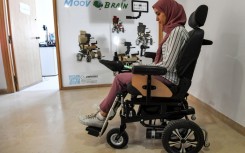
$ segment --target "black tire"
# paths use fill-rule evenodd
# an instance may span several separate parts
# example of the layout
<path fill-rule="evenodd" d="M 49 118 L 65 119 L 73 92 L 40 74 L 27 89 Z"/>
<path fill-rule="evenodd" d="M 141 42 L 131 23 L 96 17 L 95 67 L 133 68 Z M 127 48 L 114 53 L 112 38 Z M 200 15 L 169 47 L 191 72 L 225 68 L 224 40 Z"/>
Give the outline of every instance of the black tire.
<path fill-rule="evenodd" d="M 128 133 L 127 135 L 126 131 L 124 131 L 119 139 L 120 140 L 115 140 L 115 139 L 120 132 L 120 129 L 118 128 L 113 128 L 115 129 L 111 129 L 107 134 L 107 143 L 112 147 L 117 149 L 121 149 L 125 147 L 127 145 L 128 141 Z"/>
<path fill-rule="evenodd" d="M 92 57 L 90 56 L 92 55 L 87 55 L 87 59 L 86 57 L 87 62 L 91 62 Z"/>
<path fill-rule="evenodd" d="M 150 45 L 153 45 L 153 40 L 154 39 L 150 38 Z"/>
<path fill-rule="evenodd" d="M 97 51 L 97 58 L 100 59 L 101 59 L 102 56 L 101 51 Z"/>
<path fill-rule="evenodd" d="M 162 136 L 162 142 L 163 146 L 168 153 L 197 153 L 201 150 L 204 145 L 204 136 L 201 128 L 195 123 L 191 121 L 182 119 L 178 120 L 170 121 L 166 127 L 164 128 Z"/>
<path fill-rule="evenodd" d="M 139 45 L 140 43 L 140 39 L 138 39 L 140 38 L 136 39 L 136 45 Z"/>
<path fill-rule="evenodd" d="M 82 61 L 83 56 L 82 55 L 81 53 L 77 53 L 76 58 L 77 56 L 77 61 Z"/>
<path fill-rule="evenodd" d="M 93 60 L 94 57 L 95 59 L 95 54 L 92 50 L 90 54 Z"/>

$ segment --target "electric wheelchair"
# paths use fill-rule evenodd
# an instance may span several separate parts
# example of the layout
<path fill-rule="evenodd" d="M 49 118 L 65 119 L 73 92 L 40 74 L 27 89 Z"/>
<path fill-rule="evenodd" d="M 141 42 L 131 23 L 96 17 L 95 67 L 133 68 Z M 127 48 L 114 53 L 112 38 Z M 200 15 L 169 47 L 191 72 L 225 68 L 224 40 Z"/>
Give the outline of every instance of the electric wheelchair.
<path fill-rule="evenodd" d="M 79 45 L 80 49 L 78 54 L 77 52 L 76 58 L 77 56 L 77 61 L 82 61 L 82 59 L 86 57 L 86 61 L 88 62 L 92 62 L 90 61 L 95 58 L 101 59 L 102 55 L 100 49 L 97 45 L 97 41 L 94 43 L 90 43 L 90 40 L 94 38 L 90 36 L 92 35 L 88 33 L 86 33 L 86 31 L 81 30 L 79 35 L 78 38 Z"/>
<path fill-rule="evenodd" d="M 162 144 L 165 150 L 170 153 L 198 153 L 203 147 L 208 147 L 210 144 L 207 139 L 208 135 L 207 131 L 199 127 L 196 123 L 190 120 L 195 120 L 195 109 L 188 105 L 187 96 L 188 98 L 188 90 L 191 85 L 191 82 L 195 67 L 202 45 L 211 45 L 212 41 L 204 39 L 204 31 L 200 27 L 204 25 L 208 11 L 208 7 L 205 5 L 201 5 L 192 13 L 189 19 L 189 26 L 193 28 L 189 33 L 190 37 L 179 55 L 177 63 L 177 73 L 180 79 L 179 86 L 170 86 L 168 87 L 159 81 L 153 78 L 152 75 L 164 75 L 167 71 L 164 67 L 150 66 L 135 66 L 130 70 L 133 74 L 132 82 L 127 87 L 127 93 L 118 93 L 118 95 L 114 102 L 112 107 L 109 112 L 105 122 L 102 128 L 91 127 L 87 127 L 88 134 L 95 136 L 102 136 L 108 126 L 108 122 L 111 118 L 111 114 L 115 113 L 118 107 L 121 106 L 120 115 L 120 127 L 112 129 L 107 133 L 107 142 L 111 147 L 119 149 L 126 146 L 129 138 L 126 132 L 126 123 L 139 122 L 146 128 L 146 138 L 162 139 Z M 121 73 L 128 71 L 120 61 L 112 61 L 100 60 L 100 62 L 113 71 L 117 71 Z M 125 100 L 126 94 L 130 94 L 131 96 L 129 100 Z M 155 58 L 152 55 L 151 53 L 151 58 Z"/>
<path fill-rule="evenodd" d="M 153 40 L 151 34 L 150 36 L 150 31 L 146 32 L 146 25 L 142 24 L 144 23 L 139 22 L 138 24 L 139 24 L 137 28 L 137 32 L 138 38 L 136 40 L 136 45 L 140 45 L 138 44 L 143 43 L 141 44 L 147 46 L 148 44 L 152 45 L 153 44 Z"/>

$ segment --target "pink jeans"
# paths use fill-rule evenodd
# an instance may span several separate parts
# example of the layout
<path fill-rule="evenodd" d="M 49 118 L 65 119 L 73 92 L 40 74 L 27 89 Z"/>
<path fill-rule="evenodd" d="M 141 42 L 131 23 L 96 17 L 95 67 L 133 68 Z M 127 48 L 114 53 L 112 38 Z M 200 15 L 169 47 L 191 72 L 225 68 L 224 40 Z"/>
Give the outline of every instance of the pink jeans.
<path fill-rule="evenodd" d="M 104 100 L 100 103 L 100 108 L 103 112 L 108 113 L 116 97 L 119 92 L 123 92 L 127 91 L 127 84 L 131 82 L 132 78 L 132 73 L 121 73 L 117 75 L 116 75 L 112 84 L 112 86 L 108 94 Z M 164 83 L 165 84 L 171 84 L 171 82 L 170 82 L 164 78 L 160 76 L 155 76 L 153 77 L 160 81 Z"/>

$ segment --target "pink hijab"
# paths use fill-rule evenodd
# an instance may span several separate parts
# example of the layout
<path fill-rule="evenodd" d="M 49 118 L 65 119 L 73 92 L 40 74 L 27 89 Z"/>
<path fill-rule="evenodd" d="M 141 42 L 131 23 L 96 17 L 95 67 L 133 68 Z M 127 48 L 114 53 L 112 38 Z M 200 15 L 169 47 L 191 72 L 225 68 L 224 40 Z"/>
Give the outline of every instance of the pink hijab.
<path fill-rule="evenodd" d="M 163 12 L 166 16 L 166 23 L 162 28 L 162 29 L 166 34 L 163 39 L 160 43 L 158 48 L 154 62 L 157 63 L 158 63 L 161 61 L 162 47 L 163 44 L 167 39 L 172 30 L 176 27 L 181 25 L 185 25 L 186 21 L 186 15 L 182 5 L 178 4 L 175 0 L 158 0 L 152 7 L 156 9 L 161 12 Z"/>

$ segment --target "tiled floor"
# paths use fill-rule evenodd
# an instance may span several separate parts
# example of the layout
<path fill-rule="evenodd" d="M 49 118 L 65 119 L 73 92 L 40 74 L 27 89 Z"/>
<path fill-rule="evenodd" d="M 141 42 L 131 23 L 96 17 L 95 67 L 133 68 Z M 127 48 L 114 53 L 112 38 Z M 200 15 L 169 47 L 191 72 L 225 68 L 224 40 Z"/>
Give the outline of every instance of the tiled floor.
<path fill-rule="evenodd" d="M 0 95 L 0 153 L 166 153 L 161 144 L 161 140 L 150 140 L 145 138 L 145 129 L 140 123 L 129 123 L 126 130 L 129 136 L 129 143 L 125 149 L 117 150 L 114 149 L 109 146 L 106 141 L 106 133 L 112 128 L 119 126 L 119 116 L 117 115 L 110 123 L 105 133 L 102 137 L 94 137 L 87 134 L 85 130 L 85 126 L 81 125 L 77 117 L 80 113 L 85 114 L 94 112 L 96 103 L 97 105 L 104 97 L 107 93 L 109 89 L 107 86 L 103 88 L 94 88 L 71 90 L 57 91 L 59 90 L 28 90 L 6 95 Z M 211 145 L 209 149 L 203 149 L 200 153 L 244 153 L 245 147 L 245 137 L 237 132 L 217 118 L 216 116 L 206 110 L 194 100 L 190 99 L 190 104 L 196 108 L 197 123 L 209 132 L 209 138 Z"/>

